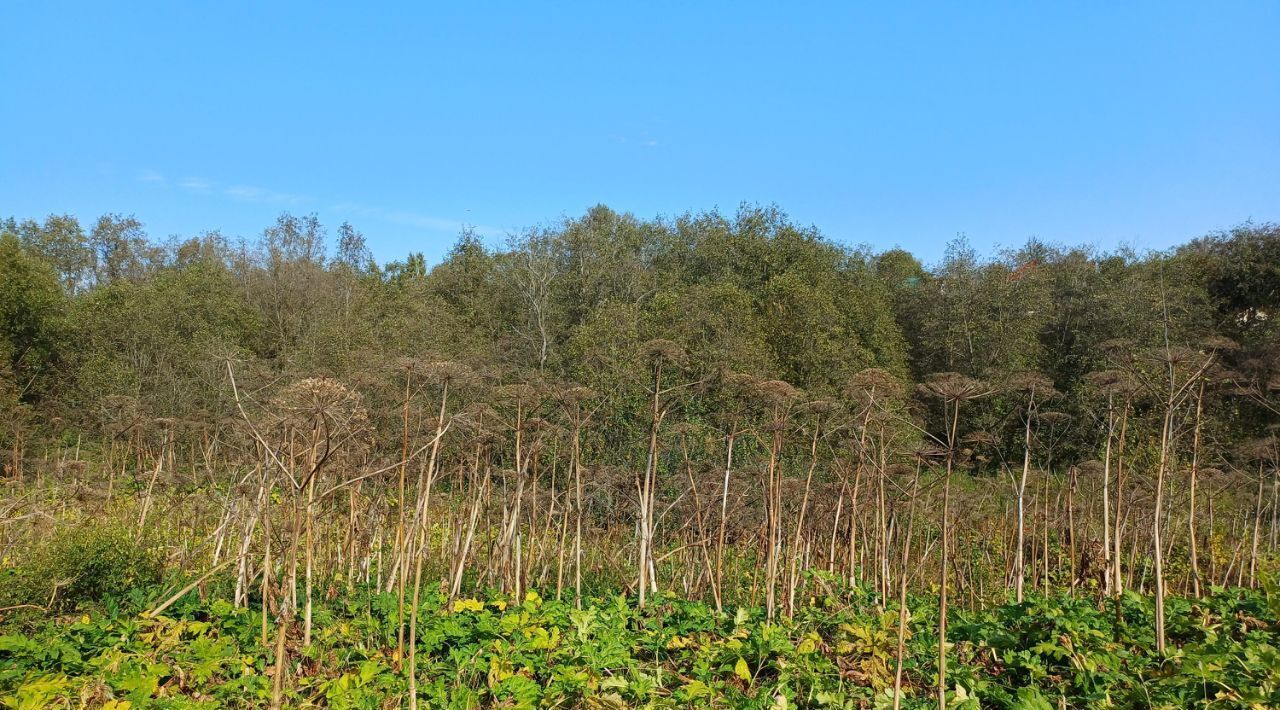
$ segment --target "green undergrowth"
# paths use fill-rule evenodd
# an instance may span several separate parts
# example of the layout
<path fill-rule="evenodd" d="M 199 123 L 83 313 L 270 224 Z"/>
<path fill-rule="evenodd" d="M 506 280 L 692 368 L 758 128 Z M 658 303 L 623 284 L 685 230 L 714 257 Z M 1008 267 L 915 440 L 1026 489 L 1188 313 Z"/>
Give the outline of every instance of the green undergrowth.
<path fill-rule="evenodd" d="M 892 708 L 898 614 L 893 604 L 882 611 L 867 591 L 855 588 L 812 600 L 792 618 L 769 622 L 758 608 L 732 608 L 720 613 L 707 604 L 661 594 L 642 609 L 623 595 L 592 599 L 581 608 L 532 593 L 517 601 L 495 594 L 450 600 L 435 592 L 424 595 L 417 631 L 419 707 L 621 707 Z M 950 707 L 1050 710 L 1061 707 L 1280 708 L 1280 597 L 1274 590 L 1216 590 L 1204 600 L 1169 599 L 1170 652 L 1156 655 L 1151 601 L 1131 594 L 1106 603 L 1063 595 L 950 614 L 947 687 Z M 155 587 L 49 614 L 19 609 L 0 624 L 0 707 L 67 707 L 149 708 L 262 707 L 271 697 L 272 648 L 262 646 L 259 610 L 238 608 L 214 593 L 202 600 L 195 591 L 154 619 L 140 613 L 170 590 Z M 380 708 L 407 705 L 408 677 L 396 667 L 396 596 L 355 589 L 318 604 L 312 645 L 303 649 L 300 630 L 287 636 L 286 707 Z M 902 707 L 936 707 L 936 599 L 911 598 Z"/>

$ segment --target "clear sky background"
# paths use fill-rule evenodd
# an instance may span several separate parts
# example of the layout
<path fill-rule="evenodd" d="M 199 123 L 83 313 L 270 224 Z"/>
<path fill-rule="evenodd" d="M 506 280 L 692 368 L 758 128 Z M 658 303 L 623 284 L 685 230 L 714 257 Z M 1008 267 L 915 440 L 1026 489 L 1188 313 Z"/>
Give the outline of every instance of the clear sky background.
<path fill-rule="evenodd" d="M 154 238 L 218 229 L 229 235 L 256 235 L 283 210 L 317 214 L 331 228 L 347 219 L 364 232 L 382 262 L 419 250 L 435 261 L 453 243 L 462 224 L 472 224 L 495 245 L 510 231 L 578 215 L 597 202 L 644 217 L 775 202 L 795 219 L 846 243 L 906 247 L 931 262 L 959 232 L 981 251 L 1020 244 L 1031 235 L 1053 242 L 1162 248 L 1242 221 L 1280 221 L 1280 2 L 973 3 L 313 3 L 81 3 L 0 1 L 0 214 L 29 218 L 68 211 L 88 222 L 107 211 L 136 214 Z"/>

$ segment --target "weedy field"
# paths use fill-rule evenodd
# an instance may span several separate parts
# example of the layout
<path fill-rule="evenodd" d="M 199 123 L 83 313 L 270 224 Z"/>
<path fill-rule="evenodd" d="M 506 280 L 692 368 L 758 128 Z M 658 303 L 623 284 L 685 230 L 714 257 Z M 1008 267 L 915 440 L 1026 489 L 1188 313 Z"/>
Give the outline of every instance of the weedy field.
<path fill-rule="evenodd" d="M 600 594 L 577 603 L 529 590 L 519 598 L 496 593 L 450 599 L 444 589 L 422 589 L 414 626 L 417 703 L 425 707 L 755 707 L 912 708 L 937 707 L 937 597 L 910 595 L 904 617 L 895 601 L 884 602 L 870 586 L 848 586 L 834 575 L 811 571 L 806 589 L 823 591 L 772 622 L 760 607 L 723 608 L 661 592 L 641 607 L 634 596 Z M 314 610 L 314 630 L 309 646 L 296 623 L 281 637 L 287 666 L 277 677 L 275 624 L 259 608 L 231 603 L 232 581 L 215 575 L 196 585 L 160 582 L 154 559 L 109 531 L 80 535 L 81 544 L 60 546 L 60 560 L 38 557 L 0 573 L 7 594 L 53 571 L 48 565 L 82 564 L 85 577 L 66 591 L 84 601 L 54 603 L 53 609 L 7 608 L 0 624 L 0 705 L 12 708 L 78 707 L 131 708 L 255 707 L 271 704 L 279 676 L 279 700 L 285 707 L 384 708 L 408 705 L 410 663 L 398 654 L 398 596 L 357 584 L 329 583 Z M 1268 581 L 1261 590 L 1214 588 L 1204 599 L 1167 598 L 1168 652 L 1155 652 L 1152 599 L 1130 592 L 1113 599 L 1031 593 L 1024 600 L 976 609 L 952 608 L 948 636 L 948 708 L 1181 707 L 1263 708 L 1280 706 L 1280 590 Z"/>

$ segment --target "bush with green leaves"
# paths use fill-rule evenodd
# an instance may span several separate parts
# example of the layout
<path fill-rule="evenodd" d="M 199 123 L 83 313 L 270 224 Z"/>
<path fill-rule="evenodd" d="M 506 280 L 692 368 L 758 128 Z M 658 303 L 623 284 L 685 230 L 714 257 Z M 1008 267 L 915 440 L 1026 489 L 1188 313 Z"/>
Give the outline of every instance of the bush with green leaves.
<path fill-rule="evenodd" d="M 122 524 L 115 522 L 78 521 L 56 527 L 45 540 L 36 545 L 10 574 L 0 591 L 0 600 L 6 605 L 26 604 L 51 607 L 51 611 L 66 611 L 84 603 L 98 602 L 108 597 L 121 596 L 133 589 L 158 584 L 162 571 L 162 560 L 152 545 Z"/>

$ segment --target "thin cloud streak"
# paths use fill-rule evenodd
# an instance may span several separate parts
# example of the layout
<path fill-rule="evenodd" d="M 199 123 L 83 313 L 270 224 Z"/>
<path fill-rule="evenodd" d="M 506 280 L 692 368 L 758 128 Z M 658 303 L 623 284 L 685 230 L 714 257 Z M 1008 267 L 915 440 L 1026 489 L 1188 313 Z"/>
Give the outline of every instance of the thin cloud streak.
<path fill-rule="evenodd" d="M 646 131 L 637 136 L 631 137 L 624 135 L 614 135 L 613 138 L 620 144 L 628 145 L 627 144 L 639 146 L 647 148 L 657 147 L 661 144 L 657 139 L 650 137 L 647 131 Z"/>
<path fill-rule="evenodd" d="M 183 188 L 193 192 L 206 193 L 212 189 L 213 185 L 208 181 L 201 178 L 193 177 L 188 177 L 181 180 L 179 184 Z"/>
<path fill-rule="evenodd" d="M 177 182 L 178 186 L 189 192 L 201 194 L 212 194 L 215 190 L 224 196 L 235 200 L 245 202 L 291 206 L 313 201 L 311 196 L 283 192 L 255 186 L 236 184 L 220 189 L 217 183 L 204 178 L 191 176 L 183 178 Z M 161 172 L 150 169 L 144 169 L 137 172 L 136 179 L 140 182 L 161 185 L 165 185 L 169 183 Z"/>
<path fill-rule="evenodd" d="M 353 202 L 341 202 L 330 206 L 335 211 L 381 220 L 394 224 L 441 232 L 461 233 L 465 228 L 485 237 L 496 237 L 505 234 L 508 230 L 490 226 L 475 224 L 468 221 L 430 215 L 404 210 L 389 210 Z"/>
<path fill-rule="evenodd" d="M 466 220 L 427 214 L 409 210 L 389 209 L 351 201 L 340 201 L 330 205 L 328 209 L 334 212 L 361 218 L 436 232 L 449 232 L 457 235 L 467 229 L 485 238 L 499 238 L 511 230 L 491 226 L 476 224 Z M 314 202 L 315 198 L 305 195 L 278 191 L 250 185 L 238 184 L 221 187 L 215 182 L 199 177 L 185 177 L 175 183 L 188 192 L 199 194 L 216 194 L 238 202 L 292 207 Z M 144 168 L 136 174 L 137 181 L 160 186 L 168 185 L 168 181 L 159 171 Z"/>
<path fill-rule="evenodd" d="M 235 185 L 224 189 L 224 194 L 236 200 L 259 203 L 287 205 L 295 205 L 308 202 L 313 199 L 307 196 L 280 192 L 258 187 L 239 185 Z"/>

